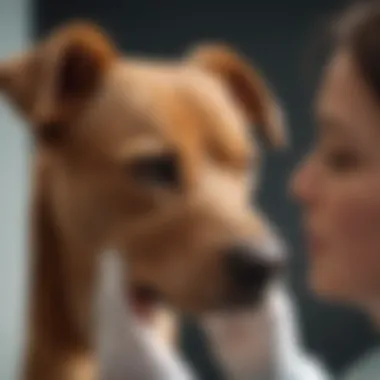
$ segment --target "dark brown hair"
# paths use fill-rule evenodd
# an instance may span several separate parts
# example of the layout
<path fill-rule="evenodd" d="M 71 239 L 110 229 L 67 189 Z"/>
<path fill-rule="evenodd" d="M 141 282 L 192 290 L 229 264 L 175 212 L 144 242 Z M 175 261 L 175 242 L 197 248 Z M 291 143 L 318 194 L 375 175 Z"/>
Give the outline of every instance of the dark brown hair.
<path fill-rule="evenodd" d="M 362 1 L 355 3 L 345 10 L 333 24 L 333 28 L 334 44 L 335 48 L 343 48 L 349 50 L 359 71 L 370 88 L 380 100 L 380 0 Z"/>

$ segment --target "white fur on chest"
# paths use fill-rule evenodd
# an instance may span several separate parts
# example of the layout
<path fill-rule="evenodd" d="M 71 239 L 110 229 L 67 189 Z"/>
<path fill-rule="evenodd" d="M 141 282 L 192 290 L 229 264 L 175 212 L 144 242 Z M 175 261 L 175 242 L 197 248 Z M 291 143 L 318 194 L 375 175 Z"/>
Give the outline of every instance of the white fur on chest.
<path fill-rule="evenodd" d="M 126 301 L 122 287 L 123 281 L 120 263 L 116 254 L 107 254 L 101 265 L 100 281 L 95 314 L 97 319 L 96 324 L 97 328 L 96 343 L 100 368 L 100 380 L 190 380 L 195 379 L 190 370 L 169 345 L 164 343 L 163 339 L 157 333 L 154 328 L 139 321 L 131 311 Z"/>
<path fill-rule="evenodd" d="M 273 363 L 271 363 L 273 348 L 271 326 L 272 328 L 271 315 L 268 305 L 266 304 L 258 308 L 248 308 L 242 311 L 217 313 L 205 316 L 202 320 L 202 325 L 208 338 L 210 348 L 221 365 L 222 369 L 227 373 L 228 379 L 234 379 L 242 380 L 256 378 L 270 371 Z"/>
<path fill-rule="evenodd" d="M 234 313 L 219 313 L 205 317 L 202 321 L 202 325 L 205 331 L 209 341 L 211 350 L 231 379 L 247 379 L 254 374 L 265 373 L 269 368 L 272 349 L 269 318 L 267 309 L 263 308 L 259 310 L 252 309 Z"/>

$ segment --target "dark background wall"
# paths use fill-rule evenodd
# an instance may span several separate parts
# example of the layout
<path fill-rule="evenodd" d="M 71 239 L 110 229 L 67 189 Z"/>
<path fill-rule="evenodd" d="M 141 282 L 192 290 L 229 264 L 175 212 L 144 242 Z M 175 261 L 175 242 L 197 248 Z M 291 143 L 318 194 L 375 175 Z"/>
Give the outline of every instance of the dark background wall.
<path fill-rule="evenodd" d="M 34 0 L 35 34 L 39 37 L 58 24 L 70 18 L 90 18 L 100 23 L 128 53 L 144 53 L 166 55 L 180 54 L 188 47 L 201 40 L 226 40 L 251 57 L 263 70 L 274 86 L 288 111 L 293 144 L 292 149 L 284 154 L 270 154 L 266 163 L 265 177 L 261 200 L 264 208 L 272 216 L 294 248 L 292 259 L 290 283 L 299 305 L 307 346 L 319 354 L 334 372 L 339 371 L 375 342 L 368 326 L 361 317 L 350 311 L 322 304 L 316 301 L 308 291 L 305 282 L 305 263 L 296 208 L 287 197 L 286 183 L 292 169 L 307 149 L 312 137 L 312 119 L 311 112 L 312 86 L 306 84 L 301 73 L 303 54 L 312 40 L 314 28 L 328 13 L 344 4 L 344 0 L 232 0 L 216 1 L 194 0 L 190 1 L 156 0 L 68 0 L 64 1 Z M 210 367 L 199 336 L 192 326 L 186 325 L 184 332 L 184 348 L 191 359 L 203 371 L 205 379 L 218 379 Z"/>

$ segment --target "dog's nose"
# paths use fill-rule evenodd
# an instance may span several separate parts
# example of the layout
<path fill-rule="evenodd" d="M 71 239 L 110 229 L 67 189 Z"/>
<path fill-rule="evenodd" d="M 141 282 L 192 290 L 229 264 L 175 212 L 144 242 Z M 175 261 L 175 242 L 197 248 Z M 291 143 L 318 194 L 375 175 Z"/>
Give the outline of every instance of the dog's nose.
<path fill-rule="evenodd" d="M 266 286 L 278 271 L 278 265 L 273 262 L 264 259 L 262 254 L 252 247 L 243 245 L 238 245 L 228 249 L 225 254 L 224 258 L 225 262 L 225 268 L 230 282 L 237 292 L 244 294 L 258 295 L 264 290 Z"/>

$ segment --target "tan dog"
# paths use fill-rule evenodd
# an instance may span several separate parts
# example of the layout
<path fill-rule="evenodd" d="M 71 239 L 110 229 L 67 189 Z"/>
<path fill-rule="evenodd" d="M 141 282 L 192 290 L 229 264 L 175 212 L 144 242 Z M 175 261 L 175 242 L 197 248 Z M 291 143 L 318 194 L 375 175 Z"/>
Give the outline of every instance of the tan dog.
<path fill-rule="evenodd" d="M 93 350 L 91 308 L 98 255 L 110 247 L 122 252 L 132 277 L 126 288 L 141 289 L 161 298 L 178 310 L 199 315 L 209 311 L 242 307 L 257 302 L 280 262 L 272 245 L 274 237 L 267 222 L 249 203 L 259 168 L 259 148 L 250 137 L 251 132 L 259 134 L 272 146 L 283 146 L 285 139 L 281 110 L 261 76 L 241 57 L 230 48 L 211 45 L 199 47 L 185 58 L 177 61 L 143 60 L 124 57 L 96 26 L 76 23 L 59 29 L 33 50 L 0 65 L 0 89 L 27 120 L 35 140 L 34 185 L 32 212 L 32 281 L 30 289 L 31 310 L 24 380 L 71 380 L 92 378 L 94 371 L 90 361 Z"/>

